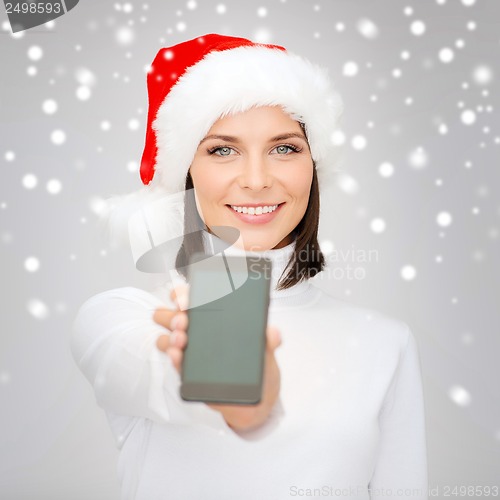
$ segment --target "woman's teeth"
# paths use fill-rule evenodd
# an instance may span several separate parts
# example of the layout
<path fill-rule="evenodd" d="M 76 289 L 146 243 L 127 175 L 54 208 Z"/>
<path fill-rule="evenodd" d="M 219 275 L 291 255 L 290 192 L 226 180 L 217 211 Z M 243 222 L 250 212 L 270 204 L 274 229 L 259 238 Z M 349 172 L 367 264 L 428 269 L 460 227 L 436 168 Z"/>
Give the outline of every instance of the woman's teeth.
<path fill-rule="evenodd" d="M 252 207 L 238 206 L 230 205 L 232 209 L 240 213 L 248 214 L 253 215 L 260 215 L 264 213 L 269 213 L 275 211 L 278 206 L 279 205 L 266 206 Z"/>

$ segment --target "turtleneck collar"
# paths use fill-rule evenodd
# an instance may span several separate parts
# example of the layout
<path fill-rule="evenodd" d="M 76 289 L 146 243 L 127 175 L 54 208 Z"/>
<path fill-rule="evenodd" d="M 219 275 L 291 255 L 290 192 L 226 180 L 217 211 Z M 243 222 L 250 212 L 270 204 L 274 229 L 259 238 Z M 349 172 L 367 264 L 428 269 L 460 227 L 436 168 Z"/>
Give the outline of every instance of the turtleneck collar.
<path fill-rule="evenodd" d="M 295 240 L 286 246 L 278 249 L 273 249 L 262 251 L 247 251 L 233 245 L 228 247 L 224 251 L 225 255 L 248 256 L 254 255 L 264 257 L 270 259 L 272 263 L 272 271 L 270 295 L 271 299 L 276 299 L 288 297 L 305 292 L 311 286 L 308 280 L 302 281 L 289 288 L 281 290 L 276 289 L 278 282 L 293 254 L 296 244 Z M 205 251 L 212 255 L 216 253 L 214 249 L 223 248 L 228 244 L 213 234 L 203 231 L 203 240 Z"/>

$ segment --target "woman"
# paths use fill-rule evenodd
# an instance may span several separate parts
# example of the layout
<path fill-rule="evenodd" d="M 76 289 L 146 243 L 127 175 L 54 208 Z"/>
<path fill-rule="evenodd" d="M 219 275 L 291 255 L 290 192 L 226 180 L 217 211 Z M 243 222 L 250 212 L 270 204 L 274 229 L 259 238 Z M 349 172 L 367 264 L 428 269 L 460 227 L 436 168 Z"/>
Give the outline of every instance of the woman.
<path fill-rule="evenodd" d="M 148 76 L 149 108 L 146 142 L 140 174 L 146 188 L 143 200 L 181 191 L 194 192 L 194 201 L 186 196 L 183 222 L 186 236 L 176 258 L 176 268 L 182 274 L 190 254 L 197 249 L 210 254 L 225 246 L 227 255 L 252 251 L 271 259 L 273 267 L 263 397 L 258 406 L 239 406 L 185 402 L 179 397 L 179 371 L 187 341 L 187 286 L 169 291 L 164 287 L 151 293 L 130 287 L 107 291 L 89 299 L 78 312 L 72 340 L 73 357 L 94 387 L 97 402 L 106 412 L 121 452 L 119 466 L 123 499 L 279 499 L 297 496 L 326 496 L 355 499 L 382 498 L 427 498 L 427 471 L 424 408 L 418 353 L 415 340 L 407 324 L 333 298 L 308 280 L 323 269 L 325 262 L 318 244 L 319 196 L 334 156 L 330 138 L 342 109 L 340 99 L 330 86 L 324 71 L 278 46 L 260 45 L 241 38 L 207 35 L 158 52 Z M 229 241 L 223 228 L 236 228 L 238 239 Z"/>

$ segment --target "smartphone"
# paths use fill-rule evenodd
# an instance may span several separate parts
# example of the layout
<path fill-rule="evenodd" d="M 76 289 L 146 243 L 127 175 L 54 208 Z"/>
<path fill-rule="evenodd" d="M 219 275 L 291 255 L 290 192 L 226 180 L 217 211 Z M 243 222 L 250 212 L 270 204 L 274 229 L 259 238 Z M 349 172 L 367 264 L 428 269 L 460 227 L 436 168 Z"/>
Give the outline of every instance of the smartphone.
<path fill-rule="evenodd" d="M 212 257 L 198 252 L 191 257 L 188 269 L 189 295 L 188 322 L 188 343 L 184 351 L 181 369 L 181 382 L 180 393 L 183 400 L 242 405 L 261 402 L 264 365 L 272 263 L 269 259 L 257 256 L 226 256 L 223 252 Z"/>

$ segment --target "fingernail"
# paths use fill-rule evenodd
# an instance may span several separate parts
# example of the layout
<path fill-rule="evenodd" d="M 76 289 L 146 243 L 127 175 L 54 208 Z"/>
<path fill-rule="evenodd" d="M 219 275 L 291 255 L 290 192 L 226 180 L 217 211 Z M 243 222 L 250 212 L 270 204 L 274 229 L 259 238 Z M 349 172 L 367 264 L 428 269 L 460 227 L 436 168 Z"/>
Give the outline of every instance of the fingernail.
<path fill-rule="evenodd" d="M 174 315 L 171 320 L 171 330 L 174 330 L 178 327 L 180 319 L 179 315 L 177 314 L 178 315 Z"/>
<path fill-rule="evenodd" d="M 169 345 L 171 346 L 175 346 L 176 338 L 177 338 L 177 334 L 176 332 L 172 332 L 170 335 L 169 340 Z"/>

